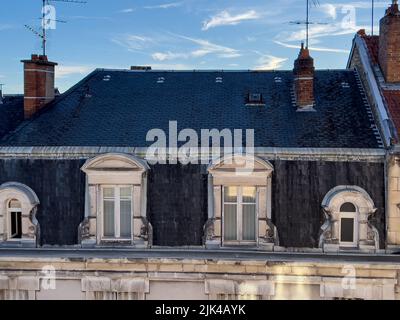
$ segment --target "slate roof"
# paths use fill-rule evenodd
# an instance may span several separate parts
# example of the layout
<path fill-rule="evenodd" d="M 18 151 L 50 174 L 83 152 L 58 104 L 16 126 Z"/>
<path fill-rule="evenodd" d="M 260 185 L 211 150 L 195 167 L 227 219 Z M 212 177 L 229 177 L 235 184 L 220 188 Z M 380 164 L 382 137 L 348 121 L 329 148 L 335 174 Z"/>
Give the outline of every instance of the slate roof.
<path fill-rule="evenodd" d="M 9 132 L 13 130 L 22 122 L 24 117 L 23 110 L 23 96 L 5 96 L 3 99 L 3 104 L 0 104 L 0 140 L 4 136 Z"/>
<path fill-rule="evenodd" d="M 315 83 L 316 112 L 297 112 L 293 102 L 293 73 L 289 71 L 256 72 L 252 71 L 225 72 L 221 71 L 144 71 L 110 70 L 98 69 L 57 99 L 46 109 L 30 121 L 26 121 L 12 134 L 0 141 L 0 145 L 7 146 L 116 146 L 144 147 L 150 146 L 153 142 L 146 142 L 146 136 L 149 130 L 159 128 L 167 132 L 169 121 L 178 121 L 178 131 L 187 128 L 195 129 L 199 134 L 201 129 L 255 129 L 255 147 L 302 147 L 325 148 L 376 148 L 381 146 L 370 111 L 363 101 L 363 94 L 354 71 L 346 70 L 317 71 Z M 262 93 L 266 104 L 264 107 L 245 105 L 248 93 Z M 216 78 L 222 78 L 221 84 Z"/>

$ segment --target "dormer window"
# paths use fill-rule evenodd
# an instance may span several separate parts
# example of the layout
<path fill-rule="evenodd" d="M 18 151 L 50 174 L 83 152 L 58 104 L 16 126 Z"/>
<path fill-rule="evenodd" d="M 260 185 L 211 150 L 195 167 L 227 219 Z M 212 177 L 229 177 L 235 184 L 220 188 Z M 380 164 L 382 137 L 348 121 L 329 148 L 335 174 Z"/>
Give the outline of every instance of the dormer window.
<path fill-rule="evenodd" d="M 379 231 L 369 222 L 375 214 L 377 210 L 372 199 L 365 190 L 357 186 L 338 186 L 330 191 L 324 198 L 322 205 L 325 214 L 326 220 L 321 228 L 322 232 L 320 240 L 320 246 L 326 252 L 337 252 L 341 250 L 361 250 L 369 252 L 374 252 L 379 249 Z"/>
<path fill-rule="evenodd" d="M 265 104 L 263 97 L 264 96 L 260 93 L 249 93 L 247 97 L 246 105 L 249 106 L 264 106 Z"/>
<path fill-rule="evenodd" d="M 149 168 L 146 162 L 131 155 L 114 153 L 109 153 L 88 160 L 82 169 L 87 174 L 87 187 L 86 192 L 87 204 L 84 221 L 80 225 L 81 245 L 88 247 L 99 245 L 124 245 L 147 247 L 149 238 L 146 230 L 150 230 L 146 217 L 146 204 L 145 199 L 147 172 Z"/>
<path fill-rule="evenodd" d="M 272 224 L 272 216 L 271 212 L 272 204 L 271 197 L 273 165 L 267 161 L 251 155 L 228 155 L 212 163 L 209 167 L 209 187 L 211 191 L 209 202 L 214 205 L 210 209 L 210 218 L 205 227 L 206 235 L 205 244 L 208 248 L 229 246 L 246 245 L 262 248 L 266 250 L 272 250 L 278 240 L 276 227 Z"/>
<path fill-rule="evenodd" d="M 27 186 L 16 182 L 11 182 L 0 185 L 0 247 L 4 241 L 8 245 L 31 247 L 37 246 L 36 245 L 37 234 L 36 233 L 39 226 L 36 216 L 37 208 L 40 202 L 37 196 L 33 190 Z"/>

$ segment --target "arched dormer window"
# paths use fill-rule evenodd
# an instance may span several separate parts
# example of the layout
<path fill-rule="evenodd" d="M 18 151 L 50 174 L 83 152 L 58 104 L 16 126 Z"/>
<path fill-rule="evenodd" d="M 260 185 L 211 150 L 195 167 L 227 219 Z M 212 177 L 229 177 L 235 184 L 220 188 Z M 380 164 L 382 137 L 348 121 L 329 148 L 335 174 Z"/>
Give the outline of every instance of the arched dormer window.
<path fill-rule="evenodd" d="M 0 185 L 0 244 L 5 242 L 9 245 L 27 246 L 31 247 L 36 245 L 38 226 L 38 222 L 35 217 L 37 208 L 40 202 L 37 196 L 33 190 L 27 186 L 16 182 L 11 182 Z"/>
<path fill-rule="evenodd" d="M 83 246 L 104 245 L 124 245 L 147 246 L 148 242 L 148 234 L 144 234 L 148 227 L 148 223 L 146 219 L 146 203 L 145 199 L 147 172 L 149 168 L 146 162 L 131 155 L 114 153 L 108 153 L 88 160 L 82 168 L 87 177 L 86 204 L 85 219 L 80 228 L 81 242 Z"/>
<path fill-rule="evenodd" d="M 247 245 L 263 247 L 270 250 L 277 242 L 277 232 L 271 221 L 271 182 L 273 170 L 273 166 L 267 161 L 251 155 L 239 155 L 235 154 L 223 157 L 213 162 L 208 168 L 209 176 L 209 219 L 205 227 L 205 243 L 207 247 L 215 247 L 235 245 Z"/>
<path fill-rule="evenodd" d="M 322 205 L 326 218 L 326 220 L 322 228 L 320 240 L 320 245 L 326 252 L 333 251 L 337 252 L 343 249 L 349 249 L 369 251 L 373 252 L 379 249 L 379 234 L 376 228 L 369 223 L 369 219 L 377 210 L 372 199 L 364 189 L 356 186 L 339 186 L 328 192 L 323 201 Z"/>

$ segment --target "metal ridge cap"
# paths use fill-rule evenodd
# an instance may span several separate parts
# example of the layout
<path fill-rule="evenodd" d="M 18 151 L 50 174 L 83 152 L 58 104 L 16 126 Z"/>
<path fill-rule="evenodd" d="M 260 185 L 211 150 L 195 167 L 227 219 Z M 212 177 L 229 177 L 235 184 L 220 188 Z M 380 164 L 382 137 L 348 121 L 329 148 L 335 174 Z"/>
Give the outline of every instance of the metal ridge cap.
<path fill-rule="evenodd" d="M 101 154 L 113 152 L 117 152 L 131 154 L 146 153 L 148 149 L 147 147 L 118 147 L 84 146 L 72 146 L 26 147 L 0 146 L 0 156 L 9 155 L 63 155 L 68 156 L 94 154 Z M 361 148 L 296 148 L 262 147 L 257 147 L 249 151 L 250 154 L 261 155 L 273 155 L 304 156 L 374 156 L 385 156 L 387 150 L 378 148 L 369 148 L 365 149 Z M 242 150 L 234 149 L 234 153 L 245 153 L 247 149 L 243 148 Z M 223 147 L 220 151 L 224 151 Z"/>

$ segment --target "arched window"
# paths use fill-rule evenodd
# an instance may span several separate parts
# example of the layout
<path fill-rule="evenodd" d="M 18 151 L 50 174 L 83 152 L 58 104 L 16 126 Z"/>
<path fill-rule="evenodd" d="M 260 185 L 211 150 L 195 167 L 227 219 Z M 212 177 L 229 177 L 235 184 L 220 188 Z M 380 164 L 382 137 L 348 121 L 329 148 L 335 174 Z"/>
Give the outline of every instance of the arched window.
<path fill-rule="evenodd" d="M 321 229 L 320 246 L 326 251 L 338 251 L 343 248 L 347 250 L 350 248 L 374 252 L 379 249 L 379 234 L 377 230 L 373 225 L 369 223 L 369 217 L 374 214 L 377 210 L 372 199 L 365 190 L 357 186 L 339 186 L 329 191 L 322 203 L 322 207 L 326 216 L 326 220 Z"/>
<path fill-rule="evenodd" d="M 357 246 L 357 234 L 358 230 L 357 223 L 357 218 L 358 214 L 355 205 L 349 202 L 346 202 L 341 206 L 340 211 L 340 242 L 341 246 L 350 246 L 352 247 Z"/>
<path fill-rule="evenodd" d="M 22 207 L 20 201 L 16 200 L 17 199 L 13 199 L 9 201 L 8 208 L 9 233 L 9 238 L 12 239 L 21 239 L 22 237 Z"/>
<path fill-rule="evenodd" d="M 36 245 L 37 235 L 36 233 L 39 226 L 36 217 L 36 212 L 37 208 L 40 203 L 38 197 L 32 189 L 25 185 L 15 182 L 11 182 L 0 185 L 0 244 L 5 241 L 19 245 L 31 247 Z"/>

